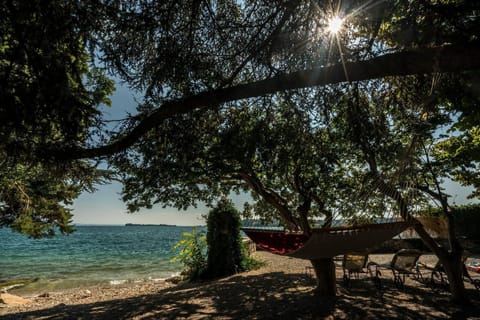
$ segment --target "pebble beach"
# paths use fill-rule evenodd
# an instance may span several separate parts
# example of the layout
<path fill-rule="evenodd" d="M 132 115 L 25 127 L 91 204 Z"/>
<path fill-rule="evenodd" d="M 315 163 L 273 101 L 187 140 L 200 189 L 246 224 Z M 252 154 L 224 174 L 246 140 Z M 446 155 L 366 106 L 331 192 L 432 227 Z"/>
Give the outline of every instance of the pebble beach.
<path fill-rule="evenodd" d="M 337 297 L 327 299 L 317 296 L 315 292 L 315 280 L 309 274 L 310 261 L 275 255 L 262 251 L 254 252 L 254 258 L 265 262 L 264 266 L 258 269 L 214 281 L 176 284 L 171 281 L 162 281 L 86 287 L 54 292 L 41 292 L 24 296 L 29 302 L 20 306 L 0 305 L 0 319 L 275 319 L 448 319 L 480 319 L 479 294 L 470 283 L 466 285 L 468 293 L 472 298 L 472 304 L 467 306 L 457 306 L 450 303 L 449 293 L 440 287 L 434 287 L 413 279 L 407 278 L 404 289 L 399 289 L 392 283 L 391 274 L 382 273 L 382 290 L 377 289 L 367 274 L 361 274 L 357 279 L 353 279 L 348 287 L 342 283 L 343 273 L 341 267 L 337 268 Z M 379 263 L 389 262 L 393 255 L 371 255 L 369 260 Z M 436 258 L 432 256 L 422 256 L 421 260 L 426 263 L 433 263 Z M 473 274 L 474 279 L 480 279 L 480 274 Z"/>

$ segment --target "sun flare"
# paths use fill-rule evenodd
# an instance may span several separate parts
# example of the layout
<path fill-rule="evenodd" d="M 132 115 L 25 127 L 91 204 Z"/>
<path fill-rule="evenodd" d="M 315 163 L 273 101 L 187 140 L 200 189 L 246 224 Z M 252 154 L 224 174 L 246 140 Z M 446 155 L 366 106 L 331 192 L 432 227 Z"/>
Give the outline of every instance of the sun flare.
<path fill-rule="evenodd" d="M 339 32 L 342 27 L 343 21 L 343 19 L 337 16 L 329 20 L 328 24 L 327 29 L 330 33 L 335 34 Z"/>

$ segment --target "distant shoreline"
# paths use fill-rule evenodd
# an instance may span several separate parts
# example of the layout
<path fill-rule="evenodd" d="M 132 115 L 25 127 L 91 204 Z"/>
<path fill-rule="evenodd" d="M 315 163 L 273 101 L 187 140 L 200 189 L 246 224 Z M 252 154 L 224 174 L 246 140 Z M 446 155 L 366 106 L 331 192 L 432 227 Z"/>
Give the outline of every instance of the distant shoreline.
<path fill-rule="evenodd" d="M 176 225 L 164 224 L 144 224 L 130 223 L 126 223 L 125 226 L 163 226 L 172 227 L 176 227 Z"/>
<path fill-rule="evenodd" d="M 110 224 L 85 224 L 81 223 L 83 224 L 74 224 L 74 227 L 123 227 L 127 225 L 132 226 L 163 226 L 182 227 L 180 228 L 188 227 L 192 228 L 193 227 L 206 227 L 206 225 L 182 225 L 162 224 L 144 224 L 130 223 Z"/>

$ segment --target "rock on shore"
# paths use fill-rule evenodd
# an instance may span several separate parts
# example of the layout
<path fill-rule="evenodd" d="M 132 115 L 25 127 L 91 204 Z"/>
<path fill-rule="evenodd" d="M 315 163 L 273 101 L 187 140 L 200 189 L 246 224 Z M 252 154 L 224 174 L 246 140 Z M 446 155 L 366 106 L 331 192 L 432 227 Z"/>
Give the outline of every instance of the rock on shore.
<path fill-rule="evenodd" d="M 1 293 L 0 296 L 0 304 L 3 304 L 7 306 L 19 306 L 24 305 L 31 302 L 31 300 L 18 296 L 7 293 Z"/>

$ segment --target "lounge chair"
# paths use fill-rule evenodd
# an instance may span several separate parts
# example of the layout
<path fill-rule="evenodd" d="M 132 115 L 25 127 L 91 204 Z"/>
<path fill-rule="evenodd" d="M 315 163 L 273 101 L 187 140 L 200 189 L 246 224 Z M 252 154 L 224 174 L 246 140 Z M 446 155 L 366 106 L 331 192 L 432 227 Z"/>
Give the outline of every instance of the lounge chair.
<path fill-rule="evenodd" d="M 413 276 L 419 280 L 423 280 L 422 276 L 418 269 L 417 264 L 418 260 L 421 255 L 421 251 L 410 249 L 403 249 L 395 253 L 390 263 L 386 264 L 375 264 L 376 270 L 375 274 L 377 286 L 381 289 L 381 281 L 380 277 L 382 269 L 386 269 L 391 270 L 394 278 L 394 284 L 399 288 L 403 288 L 404 286 L 406 276 Z"/>
<path fill-rule="evenodd" d="M 442 264 L 439 259 L 434 265 L 424 263 L 418 263 L 418 268 L 426 270 L 430 272 L 430 283 L 434 288 L 438 283 L 441 287 L 448 288 L 448 282 L 446 274 Z M 478 290 L 480 290 L 480 284 L 478 280 L 474 280 L 470 275 L 465 264 L 466 261 L 470 254 L 471 253 L 465 252 L 462 256 L 462 261 L 463 275 L 464 281 L 469 282 Z"/>
<path fill-rule="evenodd" d="M 358 253 L 348 253 L 343 255 L 342 263 L 343 275 L 343 281 L 345 286 L 349 287 L 351 282 L 350 281 L 352 277 L 358 279 L 360 273 L 368 273 L 372 278 L 374 277 L 373 272 L 369 267 L 375 264 L 372 262 L 368 262 L 368 253 L 364 252 L 360 252 Z"/>

